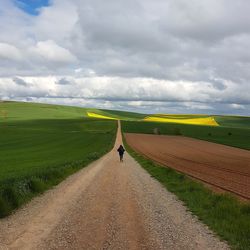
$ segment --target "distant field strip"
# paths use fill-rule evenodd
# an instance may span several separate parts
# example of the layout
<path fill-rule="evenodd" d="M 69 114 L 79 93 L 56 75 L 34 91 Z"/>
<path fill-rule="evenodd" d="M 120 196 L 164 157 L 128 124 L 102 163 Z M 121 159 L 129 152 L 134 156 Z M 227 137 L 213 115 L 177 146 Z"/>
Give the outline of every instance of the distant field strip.
<path fill-rule="evenodd" d="M 90 112 L 87 112 L 88 117 L 98 118 L 102 119 L 106 119 L 117 120 L 116 118 L 111 117 L 98 114 Z"/>
<path fill-rule="evenodd" d="M 214 118 L 214 117 L 196 118 L 187 119 L 181 118 L 180 119 L 160 117 L 154 116 L 148 116 L 143 119 L 144 121 L 148 121 L 172 123 L 188 124 L 197 125 L 204 125 L 215 126 L 219 126 L 219 125 Z"/>

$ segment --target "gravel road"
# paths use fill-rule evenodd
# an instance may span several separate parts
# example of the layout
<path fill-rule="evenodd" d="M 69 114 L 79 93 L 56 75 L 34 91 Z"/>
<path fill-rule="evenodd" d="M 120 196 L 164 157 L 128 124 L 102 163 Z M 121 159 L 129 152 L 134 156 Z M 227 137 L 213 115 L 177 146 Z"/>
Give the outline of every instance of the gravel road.
<path fill-rule="evenodd" d="M 0 220 L 0 249 L 132 249 L 214 249 L 229 249 L 226 243 L 221 242 L 213 233 L 194 216 L 190 214 L 178 199 L 172 194 L 167 191 L 147 173 L 126 153 L 124 162 L 120 164 L 116 149 L 122 142 L 119 128 L 114 150 L 67 179 L 56 187 L 37 198 L 33 199 L 30 203 L 7 218 Z"/>

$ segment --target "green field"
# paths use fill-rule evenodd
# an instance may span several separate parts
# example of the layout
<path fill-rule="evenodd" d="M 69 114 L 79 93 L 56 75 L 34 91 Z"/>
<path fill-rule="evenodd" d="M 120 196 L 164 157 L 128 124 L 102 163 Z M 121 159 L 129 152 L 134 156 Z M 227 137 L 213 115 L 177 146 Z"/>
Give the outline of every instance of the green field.
<path fill-rule="evenodd" d="M 174 135 L 181 135 L 214 142 L 227 145 L 241 148 L 250 150 L 250 118 L 229 118 L 217 117 L 217 118 L 221 125 L 219 126 L 190 125 L 184 124 L 165 123 L 153 122 L 142 122 L 122 121 L 122 128 L 123 132 L 128 133 L 140 133 L 153 134 L 156 128 L 159 134 Z"/>
<path fill-rule="evenodd" d="M 76 107 L 64 106 L 44 104 L 33 103 L 15 102 L 2 102 L 0 105 L 0 122 L 21 121 L 33 120 L 50 119 L 69 119 L 86 117 L 86 110 L 81 108 Z"/>
<path fill-rule="evenodd" d="M 7 112 L 7 116 L 4 112 L 0 122 L 0 217 L 8 214 L 15 208 L 19 206 L 36 194 L 43 191 L 56 184 L 70 174 L 106 153 L 112 148 L 115 138 L 117 125 L 116 121 L 91 119 L 87 118 L 85 109 L 69 107 L 39 104 L 19 103 L 10 102 L 6 103 L 0 103 L 0 110 Z"/>
<path fill-rule="evenodd" d="M 109 116 L 122 120 L 133 120 L 137 121 L 142 119 L 146 117 L 148 115 L 144 114 L 137 113 L 131 112 L 120 111 L 110 110 L 99 110 L 97 111 L 98 113 L 103 112 L 102 114 L 108 116 Z"/>
<path fill-rule="evenodd" d="M 6 179 L 26 176 L 37 172 L 45 170 L 54 166 L 58 166 L 76 161 L 83 160 L 85 157 L 93 155 L 93 153 L 100 155 L 107 151 L 106 144 L 110 147 L 113 140 L 115 128 L 115 122 L 98 120 L 91 120 L 86 118 L 84 119 L 39 120 L 10 122 L 1 128 L 0 141 L 0 182 Z"/>
<path fill-rule="evenodd" d="M 84 108 L 68 106 L 55 105 L 35 103 L 15 102 L 9 102 L 0 102 L 0 122 L 10 121 L 25 120 L 29 120 L 52 119 L 67 119 L 88 117 L 87 112 L 92 112 L 98 114 L 115 118 L 121 120 L 139 120 L 143 119 L 146 115 L 138 113 L 121 111 L 110 110 L 106 110 L 90 108 Z"/>
<path fill-rule="evenodd" d="M 222 126 L 228 127 L 239 128 L 243 128 L 250 129 L 250 117 L 234 116 L 215 116 L 216 121 Z"/>
<path fill-rule="evenodd" d="M 118 111 L 44 104 L 17 102 L 0 102 L 0 217 L 8 214 L 35 195 L 45 190 L 58 183 L 66 177 L 106 153 L 112 148 L 115 138 L 117 124 L 115 120 L 95 119 L 87 117 L 89 112 L 121 120 L 123 132 L 142 133 L 153 133 L 156 127 L 159 134 L 168 134 L 183 135 L 242 148 L 250 149 L 250 117 L 224 116 L 213 116 L 220 126 L 205 126 L 168 123 L 150 122 L 142 121 L 147 115 L 138 113 Z M 176 119 L 206 117 L 206 115 L 166 115 L 162 114 L 161 116 Z"/>

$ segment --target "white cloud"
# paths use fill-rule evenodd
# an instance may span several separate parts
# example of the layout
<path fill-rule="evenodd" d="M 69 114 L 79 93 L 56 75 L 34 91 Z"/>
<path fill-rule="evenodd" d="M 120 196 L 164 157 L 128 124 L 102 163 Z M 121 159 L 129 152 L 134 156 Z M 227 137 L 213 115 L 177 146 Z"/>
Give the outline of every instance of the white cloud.
<path fill-rule="evenodd" d="M 0 41 L 0 59 L 3 59 L 17 61 L 21 61 L 22 59 L 23 58 L 21 53 L 19 49 L 18 50 L 15 46 L 5 43 L 1 43 Z"/>
<path fill-rule="evenodd" d="M 234 104 L 230 104 L 230 107 L 237 110 L 238 109 L 245 109 L 245 106 L 243 105 L 232 103 Z"/>
<path fill-rule="evenodd" d="M 80 78 L 60 76 L 50 76 L 46 77 L 24 77 L 4 78 L 0 79 L 0 88 L 4 90 L 3 95 L 13 94 L 20 98 L 18 90 L 22 89 L 22 95 L 27 90 L 27 96 L 31 97 L 34 90 L 36 95 L 40 97 L 48 96 L 58 98 L 62 97 L 80 99 L 79 98 L 108 101 L 125 101 L 139 105 L 140 101 L 155 102 L 174 102 L 188 103 L 190 102 L 199 104 L 201 109 L 209 108 L 205 104 L 218 103 L 233 103 L 231 107 L 238 105 L 250 104 L 250 87 L 245 86 L 236 93 L 237 86 L 230 82 L 222 82 L 226 87 L 221 90 L 209 82 L 174 81 L 160 80 L 156 79 L 138 78 L 106 77 L 89 76 Z M 19 88 L 12 89 L 15 83 Z"/>
<path fill-rule="evenodd" d="M 48 40 L 46 41 L 41 41 L 37 42 L 37 44 L 29 50 L 31 53 L 38 57 L 46 60 L 50 62 L 61 63 L 70 64 L 68 63 L 73 63 L 77 61 L 77 58 L 68 50 L 62 47 L 57 44 L 52 40 Z"/>

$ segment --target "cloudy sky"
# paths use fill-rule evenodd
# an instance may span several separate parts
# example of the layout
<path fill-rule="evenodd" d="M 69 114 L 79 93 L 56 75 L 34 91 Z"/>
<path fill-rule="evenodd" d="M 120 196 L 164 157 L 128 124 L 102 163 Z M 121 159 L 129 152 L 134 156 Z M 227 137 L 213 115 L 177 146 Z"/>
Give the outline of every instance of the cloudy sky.
<path fill-rule="evenodd" d="M 244 0 L 101 0 L 0 0 L 0 99 L 31 101 L 135 111 L 150 113 L 197 113 L 250 115 L 250 0 Z"/>

